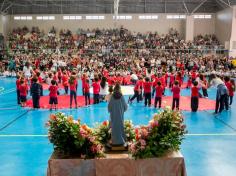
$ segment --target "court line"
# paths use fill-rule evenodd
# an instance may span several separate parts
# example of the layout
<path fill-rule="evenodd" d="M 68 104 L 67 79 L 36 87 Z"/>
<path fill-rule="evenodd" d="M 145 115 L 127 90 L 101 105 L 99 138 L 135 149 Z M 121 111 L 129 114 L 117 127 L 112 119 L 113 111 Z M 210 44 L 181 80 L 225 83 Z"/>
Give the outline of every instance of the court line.
<path fill-rule="evenodd" d="M 27 111 L 18 116 L 9 122 L 1 128 L 0 127 L 0 131 L 4 130 L 6 128 L 22 117 L 28 113 L 28 112 L 32 110 L 27 110 Z"/>
<path fill-rule="evenodd" d="M 236 136 L 236 133 L 197 133 L 195 134 L 187 134 L 184 136 Z M 49 135 L 43 134 L 0 134 L 0 137 L 46 137 Z"/>

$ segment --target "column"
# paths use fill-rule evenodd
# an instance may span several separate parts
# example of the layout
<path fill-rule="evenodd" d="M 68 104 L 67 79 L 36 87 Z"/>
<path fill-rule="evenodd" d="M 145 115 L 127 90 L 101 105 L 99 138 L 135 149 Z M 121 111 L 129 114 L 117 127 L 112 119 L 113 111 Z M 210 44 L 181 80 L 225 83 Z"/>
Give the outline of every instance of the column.
<path fill-rule="evenodd" d="M 189 16 L 186 16 L 185 32 L 185 40 L 188 41 L 193 41 L 194 37 L 194 16 L 187 15 Z"/>

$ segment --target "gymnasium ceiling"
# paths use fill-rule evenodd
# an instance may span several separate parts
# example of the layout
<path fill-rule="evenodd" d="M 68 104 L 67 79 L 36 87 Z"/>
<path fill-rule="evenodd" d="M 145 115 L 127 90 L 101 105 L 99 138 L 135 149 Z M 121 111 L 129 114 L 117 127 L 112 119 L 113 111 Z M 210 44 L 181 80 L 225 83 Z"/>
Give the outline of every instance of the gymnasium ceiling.
<path fill-rule="evenodd" d="M 0 0 L 0 9 L 2 14 L 79 14 L 108 13 L 114 13 L 114 0 Z M 185 13 L 189 14 L 194 13 L 214 13 L 221 10 L 225 8 L 231 7 L 236 4 L 236 0 L 119 0 L 119 13 Z"/>

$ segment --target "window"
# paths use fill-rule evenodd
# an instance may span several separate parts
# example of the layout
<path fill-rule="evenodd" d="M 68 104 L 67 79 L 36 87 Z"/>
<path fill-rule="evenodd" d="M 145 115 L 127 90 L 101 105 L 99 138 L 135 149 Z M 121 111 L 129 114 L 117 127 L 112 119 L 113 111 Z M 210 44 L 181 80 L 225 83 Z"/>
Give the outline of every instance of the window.
<path fill-rule="evenodd" d="M 166 18 L 169 19 L 185 19 L 186 17 L 186 15 L 167 15 Z"/>
<path fill-rule="evenodd" d="M 139 16 L 139 19 L 142 20 L 151 20 L 158 19 L 158 16 L 156 15 L 143 15 Z"/>
<path fill-rule="evenodd" d="M 117 20 L 131 20 L 132 18 L 132 16 L 128 15 L 126 16 L 122 15 L 118 15 L 117 18 Z M 113 16 L 113 19 L 115 19 L 115 16 Z"/>
<path fill-rule="evenodd" d="M 82 16 L 63 16 L 63 19 L 66 20 L 81 20 L 82 18 Z"/>
<path fill-rule="evenodd" d="M 55 20 L 55 16 L 37 16 L 36 19 L 39 20 Z"/>
<path fill-rule="evenodd" d="M 86 20 L 104 20 L 105 18 L 105 16 L 86 16 Z"/>
<path fill-rule="evenodd" d="M 32 20 L 32 16 L 14 16 L 14 20 Z"/>
<path fill-rule="evenodd" d="M 194 18 L 197 19 L 211 19 L 212 17 L 212 15 L 194 15 Z"/>

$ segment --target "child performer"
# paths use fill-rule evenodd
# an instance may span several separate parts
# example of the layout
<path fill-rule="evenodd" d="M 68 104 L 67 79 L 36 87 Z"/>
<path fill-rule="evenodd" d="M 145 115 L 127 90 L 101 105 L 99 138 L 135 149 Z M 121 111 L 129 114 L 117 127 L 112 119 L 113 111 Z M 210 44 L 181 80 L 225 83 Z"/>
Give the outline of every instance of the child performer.
<path fill-rule="evenodd" d="M 94 104 L 98 104 L 99 103 L 99 99 L 100 85 L 98 81 L 98 79 L 96 76 L 94 80 L 95 82 L 92 83 L 94 100 Z"/>
<path fill-rule="evenodd" d="M 65 93 L 66 94 L 68 94 L 68 89 L 69 85 L 68 80 L 68 76 L 66 71 L 64 71 L 63 74 L 62 79 L 62 83 L 64 87 Z"/>
<path fill-rule="evenodd" d="M 199 82 L 195 81 L 194 80 L 193 85 L 191 89 L 191 106 L 192 112 L 197 112 L 199 103 L 199 90 L 198 83 Z"/>
<path fill-rule="evenodd" d="M 40 108 L 40 102 L 39 104 L 41 93 L 42 88 L 41 84 L 38 83 L 38 77 L 34 76 L 32 79 L 31 92 L 32 97 L 33 101 L 33 108 Z"/>
<path fill-rule="evenodd" d="M 21 78 L 20 83 L 20 87 L 19 88 L 20 92 L 21 106 L 24 107 L 27 99 L 26 96 L 27 98 L 28 87 L 26 82 L 24 78 Z"/>
<path fill-rule="evenodd" d="M 172 110 L 174 110 L 176 108 L 178 110 L 179 110 L 179 106 L 180 96 L 180 90 L 179 83 L 180 82 L 176 81 L 175 80 L 174 85 L 172 88 L 173 96 L 172 106 Z"/>
<path fill-rule="evenodd" d="M 148 76 L 147 78 L 146 76 L 145 81 L 143 84 L 144 91 L 145 101 L 145 106 L 147 106 L 147 104 L 150 108 L 151 104 L 151 96 L 152 82 L 150 82 L 150 78 Z"/>
<path fill-rule="evenodd" d="M 21 82 L 20 76 L 18 73 L 16 77 L 17 78 L 16 83 L 17 97 L 17 103 L 20 104 L 21 104 L 20 93 L 20 83 L 21 85 L 20 80 Z"/>
<path fill-rule="evenodd" d="M 69 81 L 70 93 L 70 108 L 72 108 L 72 102 L 74 98 L 75 104 L 75 108 L 77 108 L 77 92 L 76 94 L 77 90 L 76 91 L 77 84 L 76 77 L 73 75 L 72 74 Z"/>
<path fill-rule="evenodd" d="M 157 106 L 158 101 L 159 103 L 159 108 L 161 108 L 162 98 L 164 89 L 160 81 L 158 81 L 157 84 L 156 88 L 155 86 L 156 92 L 156 94 L 154 106 L 156 109 Z"/>
<path fill-rule="evenodd" d="M 85 100 L 85 104 L 87 107 L 88 103 L 90 106 L 90 94 L 89 90 L 90 88 L 89 83 L 89 79 L 87 79 L 84 84 L 84 89 L 83 93 L 84 91 Z"/>
<path fill-rule="evenodd" d="M 52 110 L 53 104 L 54 106 L 55 111 L 57 108 L 58 100 L 57 96 L 58 88 L 57 84 L 55 80 L 53 80 L 52 79 L 51 84 L 49 88 L 49 92 L 50 91 L 49 95 L 50 99 L 49 97 L 50 110 Z"/>
<path fill-rule="evenodd" d="M 134 89 L 134 94 L 131 98 L 129 97 L 128 103 L 132 104 L 132 102 L 136 97 L 137 99 L 137 103 L 139 103 L 140 99 L 140 86 L 139 82 L 136 82 Z"/>

